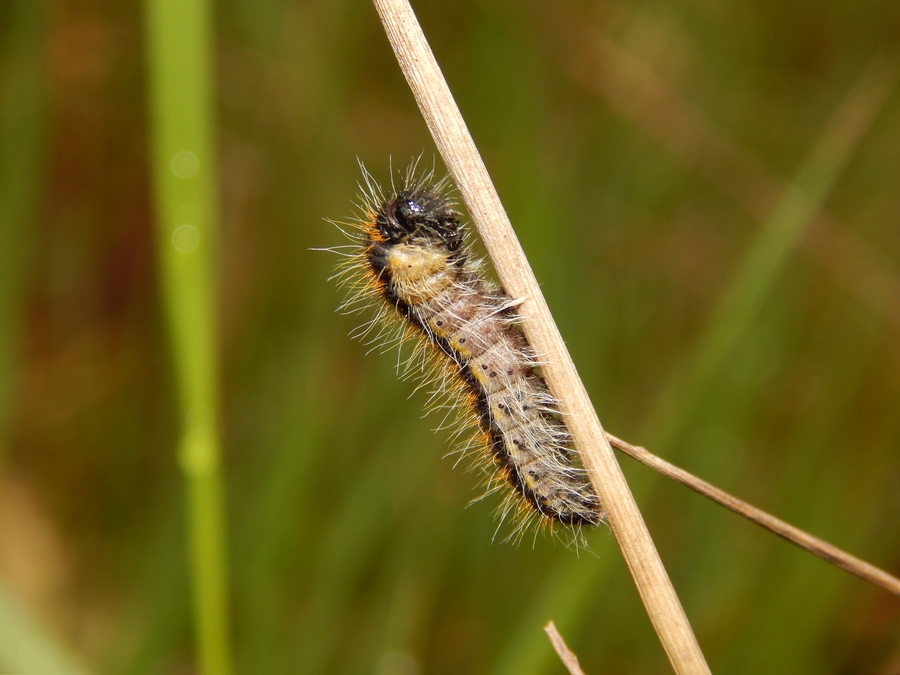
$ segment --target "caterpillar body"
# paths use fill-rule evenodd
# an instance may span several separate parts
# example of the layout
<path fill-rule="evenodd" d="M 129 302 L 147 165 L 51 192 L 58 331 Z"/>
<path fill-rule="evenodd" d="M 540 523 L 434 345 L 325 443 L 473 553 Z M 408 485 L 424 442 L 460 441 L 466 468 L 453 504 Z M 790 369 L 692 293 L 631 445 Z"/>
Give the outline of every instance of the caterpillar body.
<path fill-rule="evenodd" d="M 417 177 L 415 161 L 406 173 L 402 186 L 386 196 L 365 169 L 359 217 L 350 223 L 354 243 L 346 256 L 344 279 L 355 288 L 344 307 L 375 304 L 379 311 L 366 328 L 399 325 L 401 338 L 412 338 L 417 348 L 408 364 L 460 411 L 461 428 L 475 431 L 464 451 L 474 449 L 474 463 L 487 473 L 488 492 L 503 491 L 504 499 L 498 510 L 501 522 L 511 513 L 521 516 L 510 538 L 517 538 L 533 523 L 568 526 L 581 541 L 581 526 L 598 524 L 603 518 L 602 508 L 583 469 L 573 464 L 574 447 L 555 400 L 538 371 L 539 362 L 518 326 L 517 302 L 484 277 L 483 264 L 472 256 L 458 212 L 447 194 L 447 179 L 433 183 L 431 173 Z"/>

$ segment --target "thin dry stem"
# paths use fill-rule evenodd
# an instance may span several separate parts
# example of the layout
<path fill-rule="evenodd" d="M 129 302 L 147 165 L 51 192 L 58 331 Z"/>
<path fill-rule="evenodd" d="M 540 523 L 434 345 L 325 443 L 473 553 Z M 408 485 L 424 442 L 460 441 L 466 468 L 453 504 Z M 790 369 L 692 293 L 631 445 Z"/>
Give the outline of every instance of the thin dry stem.
<path fill-rule="evenodd" d="M 571 675 L 585 675 L 580 666 L 577 656 L 569 649 L 564 640 L 558 631 L 553 621 L 550 621 L 544 628 L 550 640 L 552 645 L 560 658 L 563 664 Z"/>
<path fill-rule="evenodd" d="M 826 561 L 877 585 L 895 594 L 900 595 L 900 580 L 881 569 L 789 524 L 782 520 L 737 498 L 680 468 L 654 455 L 642 447 L 632 445 L 607 433 L 609 440 L 612 446 L 666 476 L 690 488 L 752 521 L 791 542 L 813 553 Z"/>
<path fill-rule="evenodd" d="M 607 520 L 621 550 L 649 616 L 676 673 L 708 673 L 709 669 L 688 621 L 584 387 L 565 346 L 485 167 L 412 10 L 406 0 L 373 0 L 395 54 L 446 165 L 454 179 L 469 213 L 483 240 L 506 292 L 513 298 L 522 299 L 520 309 L 523 330 L 534 349 L 547 364 L 542 369 L 549 386 L 559 400 L 569 428 L 596 491 L 607 513 Z"/>

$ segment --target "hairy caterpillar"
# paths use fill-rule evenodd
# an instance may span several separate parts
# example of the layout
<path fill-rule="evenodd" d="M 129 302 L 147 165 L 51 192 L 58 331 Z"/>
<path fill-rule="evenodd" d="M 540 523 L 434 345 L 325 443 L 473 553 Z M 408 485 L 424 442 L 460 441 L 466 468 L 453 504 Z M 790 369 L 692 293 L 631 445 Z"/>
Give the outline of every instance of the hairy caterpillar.
<path fill-rule="evenodd" d="M 408 365 L 412 370 L 418 365 L 423 379 L 460 409 L 461 428 L 477 429 L 466 449 L 476 448 L 475 463 L 488 473 L 488 492 L 504 490 L 505 497 L 498 511 L 501 521 L 513 511 L 522 516 L 511 537 L 520 536 L 531 522 L 569 525 L 578 538 L 582 526 L 600 523 L 604 514 L 584 471 L 571 462 L 575 452 L 553 396 L 535 369 L 540 365 L 518 326 L 517 303 L 484 277 L 482 262 L 472 257 L 459 216 L 447 194 L 447 179 L 433 183 L 431 173 L 416 177 L 416 161 L 408 168 L 401 188 L 386 196 L 365 169 L 360 217 L 347 224 L 356 231 L 347 234 L 354 240 L 339 276 L 355 290 L 343 307 L 375 304 L 379 311 L 364 328 L 400 326 L 399 338 L 413 338 L 417 348 Z"/>

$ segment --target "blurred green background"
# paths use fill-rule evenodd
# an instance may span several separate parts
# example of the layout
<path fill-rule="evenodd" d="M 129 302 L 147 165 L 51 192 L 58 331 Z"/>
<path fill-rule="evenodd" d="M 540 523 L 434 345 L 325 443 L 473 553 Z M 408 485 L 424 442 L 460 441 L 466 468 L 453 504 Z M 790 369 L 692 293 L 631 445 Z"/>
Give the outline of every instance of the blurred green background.
<path fill-rule="evenodd" d="M 896 574 L 900 568 L 900 99 L 892 87 L 900 66 L 900 4 L 887 0 L 776 3 L 475 1 L 420 0 L 414 4 L 607 429 Z M 589 673 L 658 673 L 669 668 L 608 530 L 590 535 L 590 552 L 577 555 L 545 536 L 517 547 L 495 541 L 491 500 L 474 504 L 476 476 L 452 468 L 437 415 L 421 417 L 426 396 L 395 375 L 396 354 L 371 353 L 347 335 L 363 319 L 334 313 L 342 295 L 328 279 L 337 257 L 309 249 L 344 243 L 331 224 L 352 214 L 360 158 L 380 180 L 433 146 L 369 2 L 223 0 L 214 5 L 215 140 L 218 186 L 217 280 L 220 410 L 234 670 L 240 673 L 562 673 L 540 627 L 552 618 Z M 0 672 L 197 673 L 188 555 L 187 495 L 178 461 L 179 406 L 156 257 L 145 23 L 140 5 L 106 0 L 6 0 L 0 14 Z M 900 672 L 900 600 L 820 561 L 626 459 L 623 466 L 713 671 L 725 673 Z"/>

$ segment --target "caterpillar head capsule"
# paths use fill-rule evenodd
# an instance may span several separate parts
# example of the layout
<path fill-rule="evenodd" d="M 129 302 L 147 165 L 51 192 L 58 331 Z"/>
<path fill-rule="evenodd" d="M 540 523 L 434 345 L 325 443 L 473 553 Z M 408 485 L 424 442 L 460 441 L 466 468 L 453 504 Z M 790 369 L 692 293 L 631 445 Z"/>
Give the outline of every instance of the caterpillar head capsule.
<path fill-rule="evenodd" d="M 462 244 L 459 216 L 448 199 L 441 194 L 419 187 L 399 192 L 394 198 L 387 201 L 382 205 L 375 218 L 375 231 L 387 242 L 394 244 L 407 242 L 411 240 L 430 240 L 445 247 L 452 252 L 457 251 Z"/>

